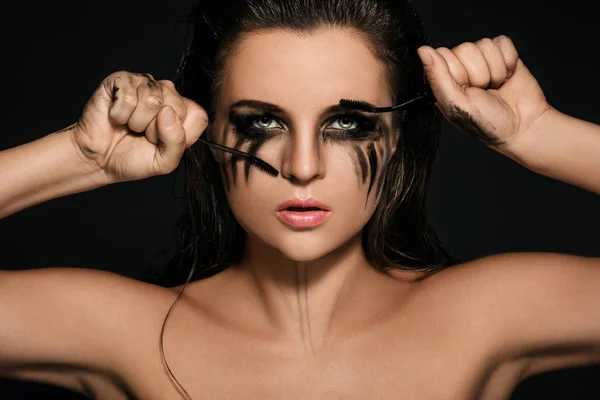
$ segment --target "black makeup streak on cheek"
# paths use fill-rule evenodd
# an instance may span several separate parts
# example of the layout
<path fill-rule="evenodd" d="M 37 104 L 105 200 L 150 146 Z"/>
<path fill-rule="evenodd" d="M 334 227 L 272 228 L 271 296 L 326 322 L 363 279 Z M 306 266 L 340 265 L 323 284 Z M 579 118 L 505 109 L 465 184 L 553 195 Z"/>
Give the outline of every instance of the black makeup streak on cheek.
<path fill-rule="evenodd" d="M 263 144 L 267 141 L 263 139 L 259 140 L 257 140 L 253 141 L 250 147 L 247 152 L 251 155 L 256 156 L 258 151 Z M 245 162 L 245 174 L 246 184 L 247 182 L 248 184 L 250 171 L 252 166 L 249 162 Z"/>
<path fill-rule="evenodd" d="M 359 162 L 357 150 L 358 151 L 361 149 L 356 146 L 353 146 L 352 149 L 354 152 L 354 154 L 350 153 L 349 152 L 349 156 L 351 160 L 353 165 L 353 169 L 357 176 L 358 181 L 360 182 L 362 173 L 361 171 L 362 169 Z"/>
<path fill-rule="evenodd" d="M 374 183 L 378 170 L 378 153 L 374 144 L 375 143 L 370 143 L 367 148 L 367 152 L 368 156 L 370 171 L 370 177 L 369 186 L 367 194 L 367 199 L 368 199 Z"/>
<path fill-rule="evenodd" d="M 383 150 L 382 172 L 379 178 L 378 177 L 378 182 L 376 194 L 376 199 L 380 198 L 383 188 L 384 181 L 387 174 L 387 170 L 391 158 L 392 150 L 391 145 L 392 141 L 389 132 L 385 132 L 385 144 Z"/>
<path fill-rule="evenodd" d="M 353 148 L 357 161 L 360 166 L 362 178 L 362 183 L 365 183 L 367 179 L 368 173 L 368 161 L 361 145 L 354 145 Z"/>
<path fill-rule="evenodd" d="M 458 129 L 488 146 L 499 146 L 505 143 L 474 119 L 472 115 L 452 104 L 448 106 L 447 112 L 450 122 Z"/>

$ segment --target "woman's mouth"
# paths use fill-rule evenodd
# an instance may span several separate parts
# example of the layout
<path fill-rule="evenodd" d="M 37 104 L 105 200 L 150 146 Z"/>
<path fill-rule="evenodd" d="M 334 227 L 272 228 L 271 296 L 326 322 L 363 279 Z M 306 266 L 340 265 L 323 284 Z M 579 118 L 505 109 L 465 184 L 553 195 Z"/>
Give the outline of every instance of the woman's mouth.
<path fill-rule="evenodd" d="M 325 205 L 311 198 L 303 200 L 297 198 L 281 203 L 276 212 L 278 218 L 283 222 L 291 226 L 305 228 L 314 227 L 322 223 L 328 218 L 332 211 Z"/>

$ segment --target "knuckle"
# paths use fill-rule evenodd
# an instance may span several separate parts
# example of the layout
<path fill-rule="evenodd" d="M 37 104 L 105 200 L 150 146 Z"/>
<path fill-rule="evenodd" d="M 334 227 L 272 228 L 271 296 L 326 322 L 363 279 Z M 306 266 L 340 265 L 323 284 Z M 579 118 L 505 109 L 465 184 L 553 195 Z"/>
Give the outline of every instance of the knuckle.
<path fill-rule="evenodd" d="M 204 108 L 194 101 L 184 97 L 182 97 L 185 106 L 187 111 L 187 115 L 195 120 L 198 119 L 204 122 L 204 123 L 208 123 L 208 115 Z"/>
<path fill-rule="evenodd" d="M 189 118 L 194 121 L 202 119 L 202 117 L 201 113 L 199 109 L 195 107 L 188 107 L 187 110 L 187 118 Z"/>
<path fill-rule="evenodd" d="M 202 110 L 198 108 L 193 108 L 192 110 L 188 110 L 188 116 L 191 117 L 192 125 L 196 127 L 201 131 L 205 129 L 208 124 L 208 117 L 206 113 Z"/>
<path fill-rule="evenodd" d="M 208 124 L 208 116 L 207 114 L 202 108 L 198 107 L 196 109 L 196 119 L 201 126 L 204 127 Z"/>
<path fill-rule="evenodd" d="M 154 94 L 150 94 L 144 98 L 144 105 L 149 108 L 153 110 L 157 110 L 161 108 L 164 102 L 162 96 L 161 96 Z"/>
<path fill-rule="evenodd" d="M 451 59 L 455 57 L 454 54 L 449 48 L 445 47 L 441 47 L 437 49 L 436 49 L 438 53 L 440 53 L 446 60 Z"/>
<path fill-rule="evenodd" d="M 457 53 L 462 54 L 466 54 L 471 52 L 477 49 L 477 47 L 474 43 L 470 42 L 464 42 L 454 48 L 454 52 Z"/>
<path fill-rule="evenodd" d="M 495 37 L 494 40 L 501 43 L 511 44 L 512 43 L 512 39 L 509 37 L 503 34 Z"/>
<path fill-rule="evenodd" d="M 116 100 L 120 102 L 124 108 L 132 108 L 136 107 L 137 103 L 137 97 L 132 94 L 128 93 L 124 93 Z"/>
<path fill-rule="evenodd" d="M 174 83 L 170 80 L 161 80 L 157 82 L 159 83 L 170 88 L 174 89 L 175 87 Z"/>
<path fill-rule="evenodd" d="M 515 50 L 513 41 L 509 37 L 504 35 L 499 35 L 501 36 L 498 36 L 493 39 L 496 44 L 504 51 L 517 51 Z"/>
<path fill-rule="evenodd" d="M 507 62 L 507 64 L 512 66 L 516 65 L 518 57 L 518 53 L 511 39 L 505 35 L 501 35 L 493 39 L 501 50 Z"/>
<path fill-rule="evenodd" d="M 129 82 L 126 78 L 127 71 L 116 71 L 105 77 L 102 82 L 102 86 L 108 90 L 111 88 L 116 87 L 120 89 L 126 88 Z"/>
<path fill-rule="evenodd" d="M 476 43 L 478 47 L 486 49 L 495 47 L 495 44 L 493 40 L 489 38 L 483 38 L 479 40 Z"/>
<path fill-rule="evenodd" d="M 111 79 L 110 78 L 114 79 L 116 78 L 121 79 L 127 75 L 129 74 L 129 72 L 124 70 L 121 70 L 114 72 L 109 75 L 108 75 L 107 79 Z"/>

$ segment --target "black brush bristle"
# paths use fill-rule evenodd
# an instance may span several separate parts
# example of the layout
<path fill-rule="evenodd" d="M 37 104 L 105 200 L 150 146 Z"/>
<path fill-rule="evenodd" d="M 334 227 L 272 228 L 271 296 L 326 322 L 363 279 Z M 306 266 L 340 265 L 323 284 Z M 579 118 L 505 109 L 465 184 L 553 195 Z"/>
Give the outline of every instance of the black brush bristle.
<path fill-rule="evenodd" d="M 430 89 L 425 89 L 422 93 L 411 99 L 400 104 L 384 107 L 376 107 L 362 101 L 355 100 L 341 99 L 339 103 L 340 106 L 349 109 L 358 110 L 369 113 L 380 113 L 398 111 L 410 106 L 425 106 L 435 102 L 435 97 Z"/>
<path fill-rule="evenodd" d="M 279 176 L 279 171 L 275 168 L 266 162 L 260 159 L 255 157 L 250 157 L 252 158 L 247 158 L 246 160 L 258 168 L 271 175 L 275 177 Z"/>
<path fill-rule="evenodd" d="M 367 112 L 374 113 L 378 111 L 370 105 L 364 102 L 356 100 L 341 99 L 339 103 L 339 105 L 345 108 L 364 111 L 365 112 Z"/>
<path fill-rule="evenodd" d="M 271 175 L 275 177 L 279 176 L 279 171 L 275 168 L 263 160 L 257 157 L 239 150 L 235 149 L 215 143 L 205 138 L 201 137 L 197 140 L 208 146 L 216 149 L 222 151 L 227 152 L 237 157 L 243 158 L 258 168 Z"/>

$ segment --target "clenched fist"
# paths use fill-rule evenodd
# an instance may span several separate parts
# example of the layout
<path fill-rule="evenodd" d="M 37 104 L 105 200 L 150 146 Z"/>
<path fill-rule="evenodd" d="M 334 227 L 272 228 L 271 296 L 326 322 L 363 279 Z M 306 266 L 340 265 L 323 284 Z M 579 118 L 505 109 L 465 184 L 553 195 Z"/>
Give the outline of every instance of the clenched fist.
<path fill-rule="evenodd" d="M 502 35 L 493 39 L 485 38 L 473 43 L 465 42 L 451 50 L 443 47 L 435 49 L 425 46 L 421 47 L 419 54 L 423 62 L 426 76 L 434 93 L 440 110 L 450 122 L 460 130 L 507 154 L 517 154 L 528 151 L 520 149 L 522 138 L 526 136 L 542 115 L 551 108 L 536 80 L 522 62 L 512 41 L 507 37 Z"/>
<path fill-rule="evenodd" d="M 71 131 L 78 150 L 85 160 L 102 169 L 112 183 L 143 179 L 152 176 L 168 174 L 177 167 L 185 149 L 196 142 L 207 126 L 208 118 L 206 111 L 196 103 L 179 95 L 171 81 L 165 80 L 157 81 L 149 74 L 142 74 L 120 71 L 112 74 L 105 78 L 89 100 L 80 118 Z"/>

